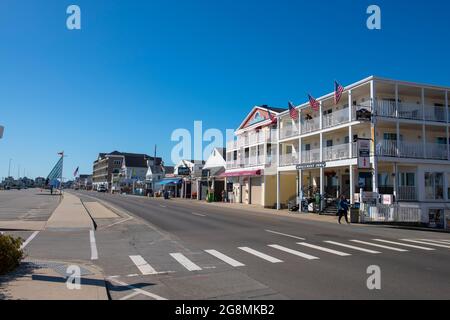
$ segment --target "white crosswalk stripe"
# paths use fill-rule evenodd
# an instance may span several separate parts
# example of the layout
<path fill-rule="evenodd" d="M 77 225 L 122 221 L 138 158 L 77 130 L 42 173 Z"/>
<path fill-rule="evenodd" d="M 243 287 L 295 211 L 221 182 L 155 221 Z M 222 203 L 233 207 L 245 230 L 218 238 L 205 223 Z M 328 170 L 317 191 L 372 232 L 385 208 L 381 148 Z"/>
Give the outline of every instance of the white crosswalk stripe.
<path fill-rule="evenodd" d="M 448 245 L 450 245 L 450 240 L 438 239 L 420 239 L 418 240 L 429 241 L 435 243 L 443 244 Z"/>
<path fill-rule="evenodd" d="M 353 242 L 366 245 L 371 246 L 377 247 L 389 250 L 400 252 L 408 252 L 408 250 L 404 249 L 397 248 L 389 246 L 382 245 L 369 242 L 357 240 L 351 240 L 349 241 Z"/>
<path fill-rule="evenodd" d="M 381 242 L 389 244 L 392 244 L 400 246 L 412 248 L 429 251 L 434 251 L 435 249 L 426 247 L 409 244 L 402 243 L 398 242 L 391 241 L 380 239 L 372 239 L 375 241 Z"/>
<path fill-rule="evenodd" d="M 264 260 L 268 261 L 272 263 L 282 263 L 283 261 L 274 257 L 268 255 L 248 247 L 241 247 L 237 248 L 239 249 L 253 255 L 258 257 Z"/>
<path fill-rule="evenodd" d="M 351 256 L 351 254 L 323 247 L 307 243 L 301 242 L 297 243 L 297 244 L 314 249 L 325 252 L 340 256 L 344 257 L 347 256 Z"/>
<path fill-rule="evenodd" d="M 242 263 L 223 254 L 218 251 L 214 250 L 206 250 L 204 251 L 224 262 L 234 267 L 242 267 L 246 265 Z"/>
<path fill-rule="evenodd" d="M 382 252 L 380 252 L 368 249 L 355 246 L 346 244 L 333 241 L 323 241 L 326 243 L 332 244 L 334 245 L 343 247 L 359 251 L 374 254 L 378 254 Z"/>
<path fill-rule="evenodd" d="M 269 245 L 269 247 L 282 251 L 298 256 L 304 258 L 308 260 L 318 260 L 319 258 L 305 253 L 288 248 L 279 245 L 275 245 L 275 244 L 273 245 Z"/>
<path fill-rule="evenodd" d="M 428 242 L 424 241 L 408 239 L 400 239 L 401 241 L 405 241 L 415 243 L 431 246 L 439 247 L 444 248 L 450 248 L 450 243 L 449 245 L 445 245 L 441 244 Z"/>
<path fill-rule="evenodd" d="M 200 271 L 203 269 L 197 265 L 190 260 L 182 254 L 180 253 L 171 253 L 170 255 L 178 262 L 189 271 Z"/>
<path fill-rule="evenodd" d="M 157 271 L 146 262 L 142 256 L 138 255 L 133 255 L 135 256 L 129 256 L 132 261 L 140 271 L 142 274 L 143 275 L 152 275 L 157 274 Z"/>

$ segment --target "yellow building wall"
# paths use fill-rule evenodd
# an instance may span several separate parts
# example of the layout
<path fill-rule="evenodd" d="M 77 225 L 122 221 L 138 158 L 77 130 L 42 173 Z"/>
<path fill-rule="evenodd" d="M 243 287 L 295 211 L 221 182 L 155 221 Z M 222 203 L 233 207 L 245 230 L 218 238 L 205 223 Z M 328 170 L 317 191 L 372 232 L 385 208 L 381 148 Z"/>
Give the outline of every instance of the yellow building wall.
<path fill-rule="evenodd" d="M 269 175 L 265 177 L 264 200 L 264 206 L 267 208 L 276 208 L 276 204 L 277 196 L 276 194 L 277 190 L 277 180 L 276 182 L 277 176 L 275 175 Z"/>
<path fill-rule="evenodd" d="M 281 174 L 280 181 L 280 202 L 282 207 L 287 206 L 288 201 L 296 196 L 296 175 L 293 175 Z"/>

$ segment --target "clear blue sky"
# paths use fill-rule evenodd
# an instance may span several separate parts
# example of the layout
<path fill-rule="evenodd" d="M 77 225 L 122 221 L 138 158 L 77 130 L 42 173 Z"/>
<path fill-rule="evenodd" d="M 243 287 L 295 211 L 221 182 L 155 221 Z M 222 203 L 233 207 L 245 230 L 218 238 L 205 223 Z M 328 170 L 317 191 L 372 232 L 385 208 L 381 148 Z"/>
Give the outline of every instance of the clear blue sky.
<path fill-rule="evenodd" d="M 236 128 L 253 105 L 262 104 L 286 107 L 288 99 L 300 104 L 305 101 L 307 91 L 317 96 L 332 91 L 332 82 L 335 78 L 345 85 L 372 75 L 446 85 L 450 85 L 449 2 L 440 0 L 414 1 L 387 1 L 343 0 L 339 1 L 197 0 L 122 0 L 51 0 L 45 1 L 1 0 L 0 8 L 0 123 L 6 127 L 4 138 L 0 140 L 0 177 L 7 175 L 9 158 L 13 158 L 13 173 L 17 176 L 17 165 L 24 167 L 28 176 L 47 175 L 57 160 L 57 152 L 64 150 L 68 155 L 65 165 L 65 176 L 69 177 L 78 165 L 82 173 L 90 173 L 97 153 L 116 150 L 152 154 L 155 142 L 159 147 L 159 154 L 168 160 L 174 143 L 170 141 L 172 130 L 179 128 L 192 129 L 194 120 L 202 120 L 204 128 Z M 379 4 L 382 10 L 382 31 L 369 31 L 366 27 L 366 8 L 371 4 Z M 82 12 L 82 31 L 66 30 L 66 7 L 71 4 L 80 5 Z"/>

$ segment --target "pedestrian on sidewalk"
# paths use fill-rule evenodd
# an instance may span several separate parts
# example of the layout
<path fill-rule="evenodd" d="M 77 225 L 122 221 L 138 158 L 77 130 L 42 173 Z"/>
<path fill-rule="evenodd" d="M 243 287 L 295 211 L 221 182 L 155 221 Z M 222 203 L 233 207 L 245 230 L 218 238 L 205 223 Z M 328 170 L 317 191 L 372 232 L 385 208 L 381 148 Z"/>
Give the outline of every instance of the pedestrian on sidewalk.
<path fill-rule="evenodd" d="M 338 213 L 339 217 L 338 221 L 340 225 L 341 223 L 342 216 L 343 217 L 345 217 L 345 220 L 347 224 L 349 224 L 348 215 L 349 205 L 344 195 L 341 195 L 340 199 L 338 202 Z"/>

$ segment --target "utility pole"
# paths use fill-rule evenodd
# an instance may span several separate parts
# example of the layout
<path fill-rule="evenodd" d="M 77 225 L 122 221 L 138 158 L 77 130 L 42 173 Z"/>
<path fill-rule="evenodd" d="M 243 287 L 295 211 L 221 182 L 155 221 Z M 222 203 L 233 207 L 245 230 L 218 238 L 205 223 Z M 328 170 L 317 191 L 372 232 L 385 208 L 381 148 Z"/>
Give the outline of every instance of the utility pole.
<path fill-rule="evenodd" d="M 9 161 L 8 174 L 8 178 L 11 176 L 10 171 L 11 167 L 11 163 L 12 159 L 10 157 Z"/>

